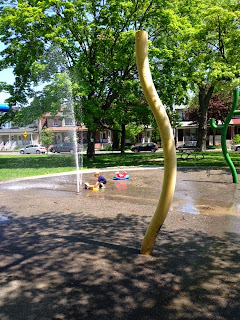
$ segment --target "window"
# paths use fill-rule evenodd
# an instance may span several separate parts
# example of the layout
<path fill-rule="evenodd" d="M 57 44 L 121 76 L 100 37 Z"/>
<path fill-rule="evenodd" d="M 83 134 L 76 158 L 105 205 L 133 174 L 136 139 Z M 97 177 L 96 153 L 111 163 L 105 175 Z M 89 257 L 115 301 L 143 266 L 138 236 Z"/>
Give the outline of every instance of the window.
<path fill-rule="evenodd" d="M 67 126 L 73 126 L 74 124 L 74 123 L 72 118 L 64 118 L 64 125 Z"/>
<path fill-rule="evenodd" d="M 1 127 L 4 129 L 8 129 L 11 128 L 11 122 L 8 122 L 4 124 L 3 123 Z"/>
<path fill-rule="evenodd" d="M 53 119 L 53 126 L 55 126 L 55 127 L 59 125 L 58 119 Z"/>

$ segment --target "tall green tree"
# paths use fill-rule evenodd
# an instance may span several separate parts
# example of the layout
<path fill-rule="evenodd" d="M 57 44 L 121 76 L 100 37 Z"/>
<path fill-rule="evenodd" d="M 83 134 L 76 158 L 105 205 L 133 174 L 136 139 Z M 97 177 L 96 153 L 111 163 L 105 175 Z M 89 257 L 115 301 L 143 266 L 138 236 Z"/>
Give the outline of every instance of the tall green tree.
<path fill-rule="evenodd" d="M 150 124 L 152 119 L 150 110 L 142 96 L 142 93 L 139 87 L 138 81 L 127 81 L 118 96 L 113 105 L 106 114 L 104 119 L 108 125 L 109 129 L 113 128 L 113 131 L 118 131 L 120 135 L 121 139 L 121 153 L 124 153 L 126 136 L 126 128 L 135 126 L 137 131 L 139 126 L 146 126 Z"/>
<path fill-rule="evenodd" d="M 14 86 L 14 92 L 12 96 L 12 103 L 26 102 L 29 97 L 34 97 L 33 85 L 52 80 L 56 74 L 67 70 L 72 81 L 73 97 L 75 104 L 76 116 L 78 117 L 80 105 L 83 111 L 83 120 L 89 130 L 89 136 L 88 157 L 94 156 L 94 134 L 98 127 L 105 112 L 112 106 L 123 86 L 125 81 L 130 81 L 136 72 L 134 54 L 134 30 L 141 28 L 149 22 L 149 15 L 152 10 L 152 1 L 145 0 L 141 1 L 86 1 L 78 0 L 72 1 L 32 0 L 20 1 L 11 1 L 11 6 L 6 6 L 2 9 L 0 23 L 1 40 L 6 45 L 6 49 L 2 52 L 2 59 L 0 63 L 0 68 L 13 67 L 16 80 Z M 49 103 L 45 108 L 49 108 L 53 104 Z M 51 57 L 55 48 L 55 54 Z M 39 105 L 44 109 L 43 104 Z"/>
<path fill-rule="evenodd" d="M 205 150 L 205 145 L 207 130 L 207 116 L 210 100 L 214 91 L 221 86 L 234 87 L 239 84 L 240 69 L 239 50 L 240 36 L 239 19 L 240 15 L 239 6 L 239 1 L 235 0 L 210 0 L 202 1 L 192 0 L 190 1 L 174 1 L 175 6 L 174 11 L 169 9 L 169 20 L 172 27 L 171 31 L 165 41 L 162 37 L 156 39 L 154 43 L 157 47 L 165 46 L 167 55 L 161 57 L 161 53 L 157 55 L 158 61 L 162 62 L 161 70 L 167 77 L 167 79 L 175 79 L 175 83 L 179 81 L 178 86 L 182 84 L 198 94 L 199 111 L 200 113 L 198 131 L 198 147 Z M 169 77 L 169 70 L 173 76 Z"/>
<path fill-rule="evenodd" d="M 57 75 L 67 71 L 72 83 L 72 95 L 75 106 L 76 117 L 84 122 L 89 129 L 88 136 L 88 157 L 94 156 L 94 133 L 102 124 L 108 111 L 116 105 L 120 108 L 127 105 L 119 103 L 122 99 L 120 94 L 130 82 L 135 82 L 137 77 L 134 49 L 134 35 L 136 30 L 143 29 L 148 31 L 152 40 L 159 38 L 158 44 L 164 44 L 171 38 L 166 37 L 174 27 L 174 3 L 167 1 L 162 2 L 155 0 L 98 0 L 94 1 L 88 0 L 21 0 L 1 1 L 2 5 L 0 20 L 0 39 L 7 47 L 1 54 L 0 69 L 12 67 L 16 78 L 11 97 L 11 105 L 18 104 L 26 104 L 30 98 L 34 100 L 30 107 L 39 111 L 54 108 L 54 98 L 49 89 L 37 94 L 32 88 L 36 85 L 53 81 Z M 172 105 L 174 101 L 180 101 L 185 96 L 186 88 L 176 77 L 172 77 L 172 67 L 168 58 L 170 52 L 165 45 L 161 45 L 157 48 L 151 45 L 150 56 L 154 57 L 155 51 L 166 60 L 165 70 L 169 69 L 168 73 L 156 72 L 157 88 L 163 101 L 168 105 Z M 125 92 L 125 101 L 131 101 L 131 91 Z M 157 62 L 155 58 L 152 62 L 153 69 Z M 43 97 L 48 93 L 52 100 Z M 82 111 L 83 119 L 81 119 L 80 107 Z M 159 71 L 158 65 L 155 71 Z"/>

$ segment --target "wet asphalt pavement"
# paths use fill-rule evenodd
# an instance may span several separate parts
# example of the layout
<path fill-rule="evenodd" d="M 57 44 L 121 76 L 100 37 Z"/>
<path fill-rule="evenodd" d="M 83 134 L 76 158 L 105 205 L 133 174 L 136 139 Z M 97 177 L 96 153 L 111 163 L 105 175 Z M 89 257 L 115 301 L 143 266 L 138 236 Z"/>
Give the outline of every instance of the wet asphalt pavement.
<path fill-rule="evenodd" d="M 157 239 L 152 256 L 141 256 L 139 252 L 144 234 L 158 202 L 163 178 L 163 168 L 141 170 L 129 169 L 130 179 L 125 181 L 113 181 L 114 171 L 110 170 L 101 171 L 108 181 L 105 189 L 95 191 L 85 190 L 81 187 L 77 194 L 76 175 L 70 174 L 29 179 L 0 183 L 0 275 L 1 279 L 0 298 L 0 320 L 83 319 L 156 319 L 160 320 L 175 319 L 240 319 L 240 186 L 232 183 L 232 177 L 227 169 L 220 170 L 187 168 L 178 170 L 176 190 L 171 209 Z M 83 174 L 83 181 L 94 182 L 93 172 Z"/>

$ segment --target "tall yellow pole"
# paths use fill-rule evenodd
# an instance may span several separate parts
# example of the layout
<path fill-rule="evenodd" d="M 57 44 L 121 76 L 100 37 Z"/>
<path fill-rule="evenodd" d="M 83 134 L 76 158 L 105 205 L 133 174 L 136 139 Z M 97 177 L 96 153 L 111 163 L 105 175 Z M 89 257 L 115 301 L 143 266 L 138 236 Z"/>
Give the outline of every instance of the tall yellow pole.
<path fill-rule="evenodd" d="M 137 67 L 140 79 L 140 81 L 145 97 L 153 113 L 157 123 L 162 141 L 164 156 L 164 174 L 162 190 L 158 204 L 155 212 L 149 225 L 142 243 L 141 252 L 143 254 L 151 254 L 153 249 L 154 244 L 159 231 L 166 217 L 170 207 L 175 189 L 177 168 L 176 161 L 176 152 L 173 134 L 169 119 L 162 103 L 159 98 L 153 82 L 149 66 L 148 55 L 148 44 L 147 46 L 148 36 L 146 31 L 138 31 L 136 34 L 136 57 Z"/>

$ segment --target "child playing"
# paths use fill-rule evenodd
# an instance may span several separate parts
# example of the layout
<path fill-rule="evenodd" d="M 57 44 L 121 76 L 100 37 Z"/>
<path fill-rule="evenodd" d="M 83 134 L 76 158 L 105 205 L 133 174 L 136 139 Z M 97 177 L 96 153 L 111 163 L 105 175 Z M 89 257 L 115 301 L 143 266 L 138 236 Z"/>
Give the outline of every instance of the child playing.
<path fill-rule="evenodd" d="M 98 179 L 96 183 L 95 184 L 96 188 L 98 186 L 100 188 L 105 188 L 105 186 L 104 186 L 107 182 L 105 178 L 101 175 L 100 174 L 99 170 L 98 172 L 97 170 L 94 174 L 94 177 Z"/>

